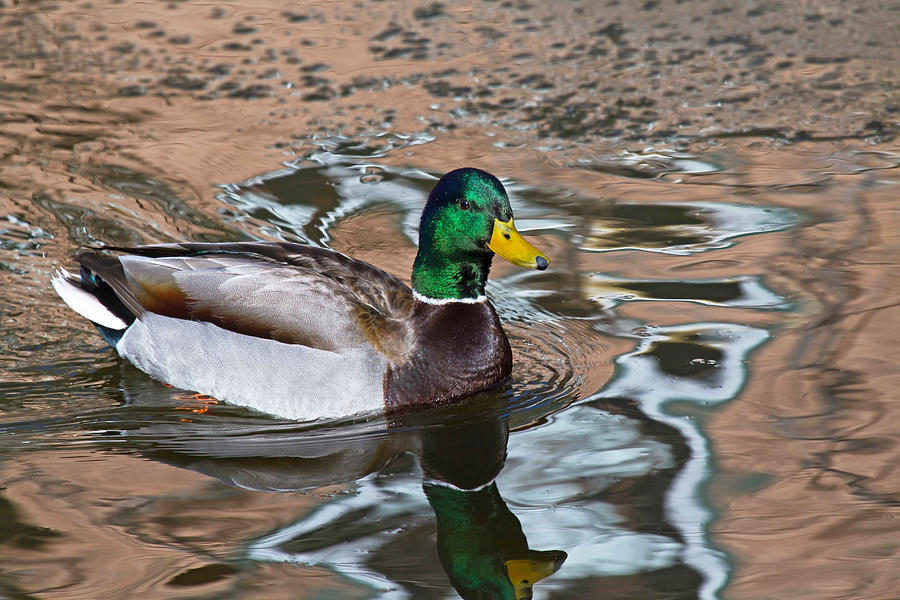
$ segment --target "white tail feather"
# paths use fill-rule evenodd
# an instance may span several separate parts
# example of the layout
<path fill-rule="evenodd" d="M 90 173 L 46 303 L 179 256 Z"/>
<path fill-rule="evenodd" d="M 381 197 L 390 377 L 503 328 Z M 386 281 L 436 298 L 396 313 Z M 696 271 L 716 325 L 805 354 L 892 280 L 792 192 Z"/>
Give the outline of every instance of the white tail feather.
<path fill-rule="evenodd" d="M 94 296 L 69 280 L 75 277 L 63 268 L 50 280 L 55 290 L 65 303 L 77 313 L 95 323 L 111 329 L 120 330 L 125 329 L 129 326 L 113 313 Z"/>

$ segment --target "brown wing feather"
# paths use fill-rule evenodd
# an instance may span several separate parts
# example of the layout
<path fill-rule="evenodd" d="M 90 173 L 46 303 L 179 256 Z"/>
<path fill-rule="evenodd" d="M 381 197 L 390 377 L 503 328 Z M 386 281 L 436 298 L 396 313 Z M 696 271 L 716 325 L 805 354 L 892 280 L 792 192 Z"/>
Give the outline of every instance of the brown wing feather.
<path fill-rule="evenodd" d="M 411 309 L 411 289 L 397 278 L 366 262 L 351 258 L 334 250 L 287 242 L 243 242 L 221 243 L 186 242 L 180 243 L 148 245 L 135 247 L 109 247 L 109 249 L 149 257 L 200 256 L 212 254 L 223 254 L 241 256 L 307 268 L 351 288 L 359 298 L 387 316 L 406 313 Z"/>
<path fill-rule="evenodd" d="M 411 291 L 404 283 L 374 266 L 330 250 L 288 243 L 247 242 L 218 244 L 200 243 L 169 244 L 116 249 L 130 253 L 121 257 L 122 273 L 111 285 L 147 310 L 169 316 L 207 321 L 237 332 L 335 351 L 367 342 L 391 357 L 404 354 L 408 344 L 404 322 L 412 311 L 413 301 Z"/>

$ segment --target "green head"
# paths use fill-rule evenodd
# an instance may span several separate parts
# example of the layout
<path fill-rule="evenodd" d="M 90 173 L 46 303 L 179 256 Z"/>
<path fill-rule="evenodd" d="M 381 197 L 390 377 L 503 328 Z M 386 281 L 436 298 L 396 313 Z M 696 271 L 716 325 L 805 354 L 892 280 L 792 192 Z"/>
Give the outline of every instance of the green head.
<path fill-rule="evenodd" d="M 457 299 L 476 298 L 483 294 L 493 255 L 499 254 L 514 264 L 544 270 L 549 264 L 547 258 L 522 238 L 514 227 L 512 212 L 506 192 L 499 180 L 487 172 L 472 168 L 463 168 L 449 172 L 440 179 L 432 191 L 422 214 L 419 235 L 419 249 L 414 265 L 412 277 L 413 289 L 421 295 L 436 299 Z"/>

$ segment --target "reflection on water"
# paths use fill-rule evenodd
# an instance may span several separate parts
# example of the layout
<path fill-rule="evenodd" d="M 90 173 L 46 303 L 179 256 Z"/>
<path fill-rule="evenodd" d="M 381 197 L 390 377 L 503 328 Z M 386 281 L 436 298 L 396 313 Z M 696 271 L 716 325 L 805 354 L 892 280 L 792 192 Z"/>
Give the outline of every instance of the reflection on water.
<path fill-rule="evenodd" d="M 626 301 L 641 300 L 674 301 L 680 300 L 711 305 L 755 308 L 786 309 L 790 306 L 785 299 L 778 296 L 764 286 L 759 277 L 746 276 L 706 281 L 676 280 L 665 281 L 655 280 L 642 280 L 632 281 L 617 279 L 599 274 L 590 274 L 583 286 L 585 290 L 591 292 L 590 299 L 606 305 L 614 305 Z"/>
<path fill-rule="evenodd" d="M 894 6 L 881 0 L 850 8 L 815 2 L 737 7 L 716 2 L 488 3 L 475 8 L 430 2 L 296 5 L 257 0 L 213 7 L 194 2 L 144 3 L 0 3 L 0 501 L 0 596 L 14 598 L 373 598 L 524 597 L 532 584 L 535 598 L 893 598 L 898 586 L 898 470 L 896 335 L 898 153 Z M 395 421 L 285 422 L 165 387 L 121 361 L 50 293 L 49 276 L 80 247 L 174 241 L 290 240 L 336 248 L 408 279 L 423 197 L 443 171 L 477 165 L 505 178 L 518 223 L 554 261 L 548 272 L 520 271 L 497 263 L 488 288 L 512 343 L 516 365 L 507 386 L 459 405 Z"/>
<path fill-rule="evenodd" d="M 789 304 L 766 288 L 759 276 L 706 281 L 629 281 L 595 273 L 582 274 L 564 297 L 603 308 L 591 318 L 561 319 L 570 309 L 549 299 L 567 289 L 557 283 L 568 271 L 564 259 L 558 273 L 500 273 L 490 287 L 518 360 L 507 388 L 457 406 L 388 422 L 381 420 L 296 424 L 168 390 L 124 364 L 103 378 L 124 392 L 123 407 L 97 410 L 80 416 L 13 421 L 4 426 L 8 449 L 27 444 L 50 449 L 73 443 L 136 455 L 206 475 L 249 493 L 325 491 L 301 515 L 246 532 L 216 562 L 171 574 L 166 585 L 178 587 L 223 584 L 241 573 L 237 559 L 270 564 L 298 564 L 339 576 L 346 597 L 422 598 L 450 583 L 463 598 L 527 598 L 533 586 L 564 597 L 590 594 L 596 582 L 652 595 L 675 589 L 709 598 L 717 596 L 731 571 L 728 556 L 712 544 L 706 532 L 713 514 L 701 492 L 713 467 L 704 433 L 679 406 L 694 402 L 705 409 L 736 396 L 745 380 L 748 353 L 767 337 L 766 330 L 718 322 L 654 328 L 614 312 L 638 299 L 695 302 L 723 307 L 784 310 Z M 226 188 L 221 197 L 231 207 L 226 214 L 243 228 L 322 245 L 348 244 L 361 255 L 384 243 L 412 254 L 418 205 L 434 178 L 420 171 L 379 166 L 377 183 L 365 178 L 374 171 L 371 157 L 354 158 L 335 146 L 288 169 Z M 638 339 L 638 348 L 618 356 L 614 377 L 597 393 L 588 394 L 599 358 L 578 348 L 616 337 Z M 645 227 L 630 230 L 630 245 L 656 249 L 658 236 L 647 231 L 672 225 L 686 215 L 652 206 L 647 214 L 629 209 Z M 517 213 L 538 232 L 551 232 L 561 214 L 545 203 L 515 199 Z M 735 218 L 742 234 L 769 232 L 768 221 Z M 155 528 L 153 511 L 127 517 L 131 529 Z M 374 240 L 353 232 L 354 220 L 363 220 L 380 232 Z M 559 249 L 581 248 L 577 237 L 565 236 Z M 695 220 L 717 236 L 716 219 Z M 690 247 L 692 253 L 712 248 L 699 238 Z M 581 213 L 565 217 L 569 227 L 580 227 Z M 541 193 L 518 185 L 524 196 L 538 200 Z M 182 540 L 175 545 L 191 552 L 192 545 Z M 511 424 L 516 431 L 507 446 Z"/>
<path fill-rule="evenodd" d="M 380 598 L 416 598 L 423 582 L 413 577 L 410 565 L 397 562 L 395 544 L 414 544 L 418 547 L 434 536 L 424 533 L 430 526 L 424 517 L 426 497 L 435 515 L 437 554 L 451 584 L 463 598 L 531 598 L 531 586 L 558 570 L 567 556 L 563 551 L 531 551 L 519 521 L 506 505 L 494 481 L 506 457 L 507 428 L 504 419 L 497 418 L 469 424 L 419 427 L 413 436 L 395 442 L 396 455 L 387 458 L 392 463 L 403 451 L 416 453 L 424 480 L 423 491 L 415 482 L 416 477 L 394 475 L 381 482 L 369 478 L 358 481 L 351 494 L 340 496 L 322 505 L 300 520 L 251 543 L 248 554 L 255 560 L 292 562 L 325 567 L 341 574 L 362 587 L 381 591 Z M 336 469 L 335 475 L 340 483 L 347 474 Z M 393 423 L 394 428 L 410 427 L 408 423 Z M 206 472 L 216 475 L 214 465 Z M 434 553 L 423 548 L 426 556 Z"/>
<path fill-rule="evenodd" d="M 642 277 L 635 271 L 606 272 L 576 231 L 599 231 L 592 198 L 564 211 L 543 190 L 518 183 L 513 201 L 525 225 L 555 248 L 556 269 L 542 274 L 499 270 L 489 287 L 517 355 L 513 376 L 506 388 L 451 408 L 398 419 L 302 424 L 282 421 L 166 388 L 96 349 L 76 364 L 104 361 L 111 366 L 77 375 L 62 364 L 50 366 L 70 387 L 72 409 L 45 410 L 33 382 L 23 386 L 19 406 L 9 400 L 2 428 L 4 452 L 21 466 L 7 468 L 15 495 L 4 500 L 9 523 L 6 546 L 28 549 L 60 564 L 85 550 L 69 546 L 80 534 L 47 515 L 23 511 L 32 496 L 15 484 L 29 472 L 47 498 L 72 498 L 67 488 L 93 498 L 89 488 L 48 472 L 53 453 L 81 447 L 100 464 L 150 460 L 161 472 L 133 493 L 104 492 L 116 509 L 88 508 L 88 520 L 100 527 L 123 527 L 120 542 L 135 559 L 159 548 L 198 559 L 184 565 L 123 576 L 132 590 L 158 580 L 167 588 L 235 592 L 255 577 L 285 578 L 278 565 L 343 597 L 415 598 L 444 597 L 451 586 L 463 598 L 527 598 L 532 591 L 558 597 L 626 596 L 718 598 L 734 575 L 734 559 L 709 535 L 717 514 L 706 493 L 717 471 L 707 423 L 724 402 L 737 398 L 745 387 L 754 350 L 771 337 L 768 327 L 700 318 L 707 309 L 775 315 L 796 310 L 794 302 L 770 289 L 765 274 L 725 274 L 702 278 Z M 217 237 L 276 237 L 335 247 L 376 261 L 404 277 L 413 256 L 418 206 L 435 177 L 420 170 L 391 167 L 327 141 L 326 148 L 277 172 L 223 188 L 222 227 L 181 208 L 171 214 L 208 230 L 229 227 L 239 231 Z M 744 237 L 780 231 L 796 224 L 797 212 L 775 207 L 685 203 L 609 208 L 607 258 L 629 248 L 692 261 L 695 255 L 734 248 Z M 158 477 L 171 478 L 171 468 L 214 478 L 235 492 L 211 489 L 199 479 L 180 492 L 156 491 Z M 696 319 L 673 325 L 655 324 L 660 314 L 638 311 L 641 304 L 673 305 L 693 305 Z M 150 180 L 131 175 L 131 182 L 143 181 L 141 197 L 170 207 L 175 200 Z M 296 502 L 277 502 L 278 512 L 256 504 L 258 495 L 287 491 Z M 34 577 L 15 575 L 7 590 L 35 590 Z M 57 582 L 64 589 L 78 589 L 76 576 Z M 19 574 L 34 563 L 10 557 Z M 29 234 L 40 240 L 44 230 L 32 227 Z M 615 356 L 614 370 L 606 367 L 605 356 Z M 88 538 L 85 548 L 104 542 Z M 229 523 L 228 511 L 243 524 Z"/>
<path fill-rule="evenodd" d="M 590 215 L 587 235 L 584 244 L 584 249 L 603 251 L 629 249 L 637 249 L 678 254 L 694 253 L 727 246 L 733 238 L 745 235 L 781 229 L 795 221 L 790 212 L 780 208 L 702 203 L 678 204 L 621 204 L 612 202 L 604 204 L 599 214 Z"/>
<path fill-rule="evenodd" d="M 698 323 L 684 326 L 660 328 L 644 338 L 635 351 L 618 357 L 619 375 L 598 394 L 598 398 L 636 401 L 647 416 L 679 430 L 690 450 L 690 456 L 666 493 L 665 506 L 667 516 L 683 537 L 685 545 L 683 560 L 704 575 L 704 582 L 698 591 L 699 598 L 717 598 L 729 577 L 730 566 L 728 557 L 710 544 L 707 533 L 713 514 L 703 498 L 704 486 L 713 470 L 711 448 L 702 426 L 696 422 L 710 407 L 735 398 L 741 390 L 747 377 L 745 366 L 749 353 L 769 336 L 764 330 L 726 323 Z"/>

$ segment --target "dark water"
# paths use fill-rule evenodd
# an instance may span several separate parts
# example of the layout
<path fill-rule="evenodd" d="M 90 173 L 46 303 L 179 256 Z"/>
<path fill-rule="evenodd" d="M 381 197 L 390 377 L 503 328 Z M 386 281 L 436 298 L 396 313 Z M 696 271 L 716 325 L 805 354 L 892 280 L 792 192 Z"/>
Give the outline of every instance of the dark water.
<path fill-rule="evenodd" d="M 900 22 L 896 6 L 827 3 L 735 9 L 712 3 L 645 2 L 640 8 L 572 4 L 557 12 L 538 6 L 490 3 L 476 10 L 437 4 L 287 7 L 260 2 L 217 8 L 198 3 L 22 6 L 0 2 L 4 68 L 0 86 L 0 596 L 12 598 L 515 598 L 538 576 L 534 598 L 895 598 L 897 589 L 900 459 L 893 392 L 896 388 L 898 212 L 897 73 L 887 24 Z M 520 229 L 553 260 L 548 272 L 525 271 L 497 262 L 487 290 L 510 338 L 516 362 L 508 385 L 460 404 L 392 420 L 376 416 L 336 422 L 287 422 L 166 387 L 121 361 L 51 291 L 48 278 L 81 246 L 187 240 L 288 240 L 335 248 L 408 279 L 424 197 L 443 171 L 471 163 L 504 178 Z"/>

